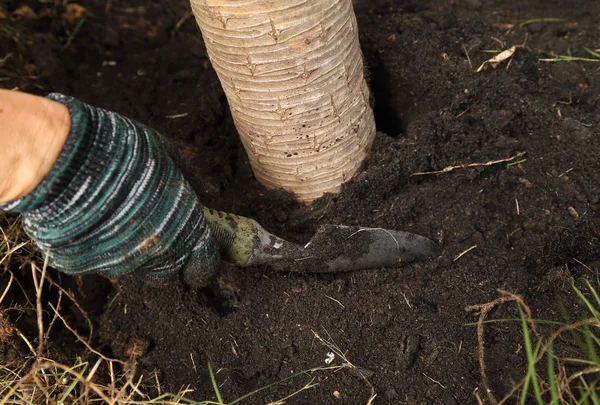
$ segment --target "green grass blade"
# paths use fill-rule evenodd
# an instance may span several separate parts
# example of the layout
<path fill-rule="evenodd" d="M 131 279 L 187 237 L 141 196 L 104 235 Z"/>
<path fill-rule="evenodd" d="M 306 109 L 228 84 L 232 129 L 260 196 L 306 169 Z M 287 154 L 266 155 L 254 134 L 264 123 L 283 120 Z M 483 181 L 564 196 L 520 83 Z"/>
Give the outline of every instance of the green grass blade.
<path fill-rule="evenodd" d="M 70 385 L 61 398 L 57 403 L 57 405 L 62 405 L 67 398 L 80 381 L 78 379 L 74 379 L 73 383 Z M 82 367 L 82 369 L 79 373 L 83 375 L 86 371 L 88 367 L 89 363 L 88 362 L 84 362 L 77 365 L 72 368 L 72 369 L 76 369 L 80 367 Z"/>
<path fill-rule="evenodd" d="M 599 59 L 600 59 L 600 53 L 594 51 L 586 47 L 583 49 L 591 55 Z M 589 282 L 588 283 L 589 285 Z"/>
<path fill-rule="evenodd" d="M 80 18 L 82 19 L 79 19 L 75 27 L 72 32 L 67 39 L 67 40 L 64 47 L 65 49 L 69 47 L 83 26 L 85 24 L 86 20 L 85 18 Z"/>
<path fill-rule="evenodd" d="M 536 358 L 541 346 L 541 342 L 538 342 L 535 349 L 533 348 L 526 318 L 521 306 L 518 306 L 522 322 L 522 326 L 524 338 L 525 350 L 527 357 L 528 367 L 526 384 L 523 389 L 523 395 L 521 398 L 521 404 L 524 405 L 528 392 L 529 381 L 531 382 L 536 400 L 540 404 L 544 404 L 541 396 L 541 392 L 536 371 Z"/>
<path fill-rule="evenodd" d="M 507 163 L 506 166 L 508 168 L 514 166 L 519 165 L 526 162 L 528 160 L 526 159 L 522 159 L 517 161 Z"/>
<path fill-rule="evenodd" d="M 554 55 L 554 57 L 550 59 L 546 58 L 539 59 L 539 61 L 548 62 L 572 62 L 576 61 L 591 62 L 600 62 L 600 59 L 591 58 L 575 57 L 568 55 Z"/>
<path fill-rule="evenodd" d="M 597 392 L 595 388 L 595 384 L 593 384 L 589 391 L 591 392 L 591 394 L 592 400 L 594 405 L 600 405 L 600 399 Z"/>
<path fill-rule="evenodd" d="M 592 330 L 587 325 L 579 331 L 583 333 L 585 341 L 584 348 L 591 360 L 598 366 L 600 366 L 600 358 L 598 354 L 597 348 L 600 347 L 600 340 Z M 593 317 L 600 321 L 600 314 L 594 305 L 583 294 L 576 286 L 572 285 L 572 287 L 580 299 L 587 307 Z M 600 301 L 597 293 L 593 287 L 588 283 L 588 287 L 596 300 Z"/>
<path fill-rule="evenodd" d="M 539 23 L 557 23 L 565 21 L 565 19 L 561 18 L 538 18 L 536 19 L 532 19 L 519 23 L 519 28 L 523 29 L 522 28 L 530 24 Z"/>
<path fill-rule="evenodd" d="M 551 401 L 550 405 L 559 405 L 559 401 L 558 388 L 556 383 L 556 379 L 554 363 L 553 349 L 553 345 L 554 344 L 550 343 L 547 350 L 548 362 L 547 360 L 548 366 L 548 381 L 550 388 Z"/>
<path fill-rule="evenodd" d="M 593 317 L 600 320 L 600 314 L 592 304 L 574 284 L 572 284 L 572 287 L 581 300 L 588 308 Z"/>
<path fill-rule="evenodd" d="M 61 405 L 65 403 L 64 402 L 77 385 L 79 382 L 79 380 L 75 379 L 73 382 L 67 389 L 61 398 L 57 403 L 57 405 Z"/>
<path fill-rule="evenodd" d="M 586 325 L 584 328 L 584 334 L 587 354 L 597 367 L 600 366 L 600 360 L 597 352 L 598 342 L 597 338 L 592 330 Z"/>
<path fill-rule="evenodd" d="M 529 386 L 531 379 L 531 375 L 528 370 L 524 383 L 522 387 L 520 401 L 520 405 L 525 405 L 528 396 Z"/>
<path fill-rule="evenodd" d="M 584 377 L 580 377 L 581 384 L 578 388 L 579 393 L 580 397 L 577 404 L 589 404 L 588 398 L 592 397 L 591 398 L 594 405 L 600 405 L 600 397 L 599 397 L 595 387 L 597 382 L 594 382 L 589 386 Z"/>
<path fill-rule="evenodd" d="M 224 405 L 218 385 L 216 381 L 215 374 L 214 374 L 210 360 L 209 360 L 207 364 L 208 364 L 208 370 L 213 388 L 219 404 Z"/>
<path fill-rule="evenodd" d="M 590 394 L 590 390 L 588 389 L 583 390 L 580 386 L 579 391 L 579 398 L 577 402 L 577 405 L 587 405 L 588 403 L 588 398 Z"/>
<path fill-rule="evenodd" d="M 14 387 L 12 385 L 8 387 L 9 389 L 13 394 L 15 396 L 21 401 L 21 403 L 28 405 L 34 405 L 32 402 L 26 399 L 20 394 L 16 391 Z M 10 400 L 10 397 L 9 398 Z"/>
<path fill-rule="evenodd" d="M 596 301 L 597 306 L 600 307 L 600 296 L 597 292 L 595 288 L 593 287 L 589 281 L 590 280 L 586 280 L 586 283 L 590 292 L 591 292 L 594 297 Z M 600 54 L 598 54 L 599 59 L 600 58 Z"/>

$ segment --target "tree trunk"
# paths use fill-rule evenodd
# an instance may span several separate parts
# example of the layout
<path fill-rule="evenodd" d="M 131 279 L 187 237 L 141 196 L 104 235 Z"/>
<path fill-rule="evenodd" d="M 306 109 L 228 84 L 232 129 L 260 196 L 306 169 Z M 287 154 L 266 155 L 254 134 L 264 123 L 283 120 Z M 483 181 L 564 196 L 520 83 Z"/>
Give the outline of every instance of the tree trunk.
<path fill-rule="evenodd" d="M 191 0 L 192 8 L 203 35 L 209 56 L 223 86 L 237 128 L 257 179 L 268 188 L 282 188 L 296 195 L 299 201 L 309 202 L 328 192 L 338 192 L 342 183 L 352 178 L 368 153 L 376 132 L 373 114 L 369 104 L 369 90 L 365 80 L 356 21 L 351 0 Z"/>

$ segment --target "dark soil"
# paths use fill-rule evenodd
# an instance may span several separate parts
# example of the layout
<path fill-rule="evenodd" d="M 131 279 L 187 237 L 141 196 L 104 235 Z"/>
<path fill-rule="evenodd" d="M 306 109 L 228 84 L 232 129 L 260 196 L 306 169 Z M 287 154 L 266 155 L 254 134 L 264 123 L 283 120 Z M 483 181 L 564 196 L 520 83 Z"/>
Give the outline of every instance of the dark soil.
<path fill-rule="evenodd" d="M 596 222 L 600 208 L 600 62 L 541 62 L 553 53 L 590 57 L 583 48 L 600 49 L 600 2 L 584 0 L 452 0 L 384 0 L 355 2 L 363 49 L 370 76 L 379 133 L 364 171 L 338 195 L 326 197 L 308 207 L 299 206 L 286 193 L 265 190 L 255 181 L 236 132 L 223 94 L 192 17 L 182 21 L 190 9 L 186 0 L 123 0 L 109 4 L 101 0 L 88 2 L 83 26 L 51 15 L 29 22 L 18 39 L 2 38 L 2 54 L 14 53 L 0 68 L 1 86 L 39 93 L 62 92 L 144 122 L 170 136 L 195 167 L 195 183 L 205 205 L 254 218 L 273 233 L 295 240 L 306 240 L 319 224 L 363 225 L 415 232 L 439 241 L 444 250 L 438 259 L 406 266 L 338 274 L 292 274 L 271 272 L 268 268 L 226 269 L 214 287 L 195 291 L 178 284 L 163 287 L 143 286 L 131 278 L 112 288 L 95 277 L 84 277 L 79 292 L 95 323 L 95 345 L 111 355 L 126 359 L 135 338 L 147 342 L 137 370 L 153 380 L 156 371 L 163 390 L 177 391 L 184 386 L 192 387 L 194 399 L 214 398 L 206 364 L 210 359 L 226 401 L 304 370 L 325 364 L 329 350 L 312 333 L 331 338 L 361 371 L 325 371 L 314 375 L 319 385 L 288 400 L 288 404 L 366 404 L 372 392 L 363 375 L 374 385 L 377 404 L 476 404 L 475 392 L 485 399 L 477 356 L 476 316 L 464 307 L 497 299 L 497 288 L 521 294 L 537 319 L 564 320 L 563 307 L 572 319 L 587 316 L 568 282 L 593 281 L 600 262 L 600 229 Z M 491 387 L 499 397 L 523 376 L 526 360 L 520 323 L 508 321 L 486 325 L 485 353 Z M 285 397 L 308 381 L 305 376 L 260 393 L 243 403 L 263 403 Z M 481 63 L 493 56 L 484 50 L 499 50 L 520 44 L 509 64 L 474 73 Z M 526 154 L 510 162 L 459 169 L 439 175 L 410 175 L 453 166 L 507 159 L 522 152 Z M 507 303 L 492 315 L 496 318 L 518 318 L 517 304 Z M 519 28 L 519 21 L 561 17 L 565 21 L 532 23 Z M 76 280 L 61 277 L 74 289 Z M 41 4 L 29 2 L 37 13 Z M 462 251 L 475 247 L 456 261 Z"/>

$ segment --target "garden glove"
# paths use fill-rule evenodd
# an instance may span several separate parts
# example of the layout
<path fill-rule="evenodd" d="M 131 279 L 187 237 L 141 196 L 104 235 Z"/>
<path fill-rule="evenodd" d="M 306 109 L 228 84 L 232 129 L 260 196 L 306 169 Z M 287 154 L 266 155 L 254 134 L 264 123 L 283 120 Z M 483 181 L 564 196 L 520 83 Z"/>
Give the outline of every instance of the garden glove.
<path fill-rule="evenodd" d="M 69 109 L 71 121 L 70 132 L 62 150 L 53 167 L 36 189 L 22 198 L 0 204 L 1 210 L 23 213 L 25 231 L 49 257 L 50 263 L 59 270 L 74 275 L 97 273 L 112 278 L 127 275 L 135 271 L 152 280 L 167 280 L 181 273 L 186 283 L 202 286 L 219 265 L 219 250 L 203 214 L 203 208 L 193 190 L 169 156 L 167 142 L 156 131 L 118 114 L 94 107 L 68 96 L 53 93 L 47 97 L 61 103 Z"/>

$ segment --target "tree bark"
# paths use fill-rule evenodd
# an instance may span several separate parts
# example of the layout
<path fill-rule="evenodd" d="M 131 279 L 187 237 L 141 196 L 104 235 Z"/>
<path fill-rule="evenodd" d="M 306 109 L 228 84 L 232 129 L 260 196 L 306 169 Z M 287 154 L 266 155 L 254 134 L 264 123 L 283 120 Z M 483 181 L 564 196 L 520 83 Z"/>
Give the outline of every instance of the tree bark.
<path fill-rule="evenodd" d="M 309 202 L 328 192 L 338 192 L 343 182 L 352 178 L 369 152 L 376 132 L 374 118 L 369 102 L 369 90 L 366 83 L 356 21 L 351 0 L 191 0 L 192 8 L 203 35 L 209 56 L 224 89 L 238 131 L 257 179 L 268 188 L 282 188 L 296 195 L 299 201 Z"/>

